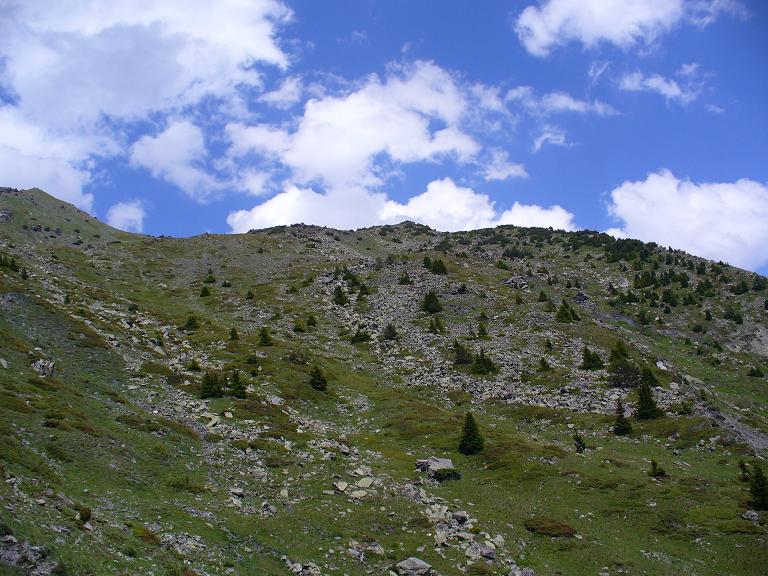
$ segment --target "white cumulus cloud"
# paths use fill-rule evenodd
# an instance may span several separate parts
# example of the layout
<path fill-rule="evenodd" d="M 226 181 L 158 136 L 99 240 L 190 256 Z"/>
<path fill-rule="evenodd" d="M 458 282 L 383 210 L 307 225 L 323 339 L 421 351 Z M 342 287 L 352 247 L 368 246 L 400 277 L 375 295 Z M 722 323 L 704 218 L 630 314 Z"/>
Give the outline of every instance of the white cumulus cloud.
<path fill-rule="evenodd" d="M 278 31 L 293 15 L 279 0 L 224 0 L 213 3 L 203 0 L 112 0 L 108 2 L 37 0 L 0 2 L 0 85 L 13 101 L 0 114 L 0 130 L 5 138 L 0 150 L 0 180 L 11 186 L 39 186 L 88 210 L 93 198 L 82 189 L 91 179 L 94 159 L 125 152 L 122 133 L 113 126 L 144 120 L 152 113 L 173 114 L 208 97 L 235 101 L 239 87 L 261 88 L 260 65 L 285 69 L 290 60 L 279 44 Z M 8 113 L 7 108 L 26 125 L 25 143 L 11 142 L 5 129 Z"/>
<path fill-rule="evenodd" d="M 108 210 L 106 218 L 109 225 L 115 228 L 126 231 L 139 233 L 143 231 L 143 225 L 145 214 L 145 210 L 142 202 L 137 200 L 126 202 L 119 202 L 111 206 Z"/>
<path fill-rule="evenodd" d="M 648 175 L 645 180 L 624 182 L 610 193 L 609 213 L 620 222 L 620 227 L 609 232 L 621 236 L 630 237 L 683 249 L 694 254 L 716 260 L 722 260 L 744 268 L 755 269 L 768 263 L 768 185 L 745 178 L 729 183 L 700 183 L 679 179 L 667 169 Z"/>
<path fill-rule="evenodd" d="M 243 210 L 230 213 L 227 220 L 233 232 L 245 232 L 251 229 L 301 222 L 343 228 L 353 228 L 411 220 L 423 223 L 437 229 L 450 231 L 480 228 L 506 224 L 525 226 L 551 227 L 568 230 L 576 229 L 572 214 L 559 206 L 545 207 L 515 203 L 510 209 L 499 212 L 488 196 L 457 185 L 449 178 L 429 182 L 425 192 L 414 196 L 402 203 L 389 199 L 383 194 L 361 190 L 333 190 L 323 193 L 293 186 L 249 210 Z"/>
<path fill-rule="evenodd" d="M 304 184 L 319 181 L 328 188 L 336 189 L 379 186 L 387 179 L 389 165 L 438 160 L 448 156 L 462 162 L 471 159 L 480 149 L 479 144 L 463 130 L 461 122 L 467 107 L 467 95 L 451 74 L 430 62 L 418 62 L 394 69 L 384 80 L 375 75 L 369 76 L 360 87 L 348 93 L 311 99 L 307 102 L 294 130 L 261 125 L 228 124 L 226 131 L 231 143 L 230 156 L 239 157 L 251 152 L 275 157 L 292 171 L 294 182 Z"/>
<path fill-rule="evenodd" d="M 155 177 L 163 179 L 177 186 L 191 197 L 199 201 L 204 201 L 223 186 L 200 167 L 207 154 L 202 130 L 187 120 L 177 120 L 169 123 L 166 129 L 156 136 L 145 135 L 131 146 L 130 159 L 132 165 L 145 168 Z"/>
<path fill-rule="evenodd" d="M 724 12 L 743 17 L 747 12 L 738 0 L 545 0 L 539 4 L 526 7 L 518 17 L 515 28 L 519 39 L 530 54 L 541 57 L 547 56 L 554 48 L 576 41 L 591 49 L 601 43 L 609 43 L 627 49 L 639 44 L 649 45 L 679 24 L 688 22 L 700 27 L 708 26 Z"/>
<path fill-rule="evenodd" d="M 500 181 L 512 178 L 524 178 L 529 176 L 523 164 L 510 162 L 508 154 L 505 150 L 493 149 L 490 154 L 490 157 L 484 167 L 483 176 L 486 181 Z"/>

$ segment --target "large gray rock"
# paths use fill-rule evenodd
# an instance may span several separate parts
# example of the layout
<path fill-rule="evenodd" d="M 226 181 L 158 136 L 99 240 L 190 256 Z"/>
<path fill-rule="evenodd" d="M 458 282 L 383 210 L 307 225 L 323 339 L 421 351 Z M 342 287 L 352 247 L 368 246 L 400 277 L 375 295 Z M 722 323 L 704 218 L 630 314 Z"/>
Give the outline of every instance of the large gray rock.
<path fill-rule="evenodd" d="M 402 576 L 423 576 L 431 574 L 431 565 L 416 557 L 410 557 L 400 562 L 396 566 L 398 573 Z"/>
<path fill-rule="evenodd" d="M 439 470 L 454 470 L 454 466 L 451 459 L 445 458 L 431 457 L 425 460 L 416 460 L 416 467 L 420 470 L 426 472 L 431 476 L 434 476 Z"/>

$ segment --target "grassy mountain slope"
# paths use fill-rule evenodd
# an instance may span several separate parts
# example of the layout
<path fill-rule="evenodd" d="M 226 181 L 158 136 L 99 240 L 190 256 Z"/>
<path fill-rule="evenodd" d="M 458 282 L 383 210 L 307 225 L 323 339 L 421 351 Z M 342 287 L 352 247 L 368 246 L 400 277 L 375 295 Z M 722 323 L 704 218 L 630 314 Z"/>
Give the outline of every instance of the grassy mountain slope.
<path fill-rule="evenodd" d="M 384 574 L 409 556 L 419 557 L 438 574 L 521 574 L 524 566 L 540 574 L 761 574 L 768 561 L 768 513 L 750 514 L 748 483 L 739 481 L 741 459 L 750 471 L 768 446 L 768 355 L 768 291 L 762 276 L 650 244 L 614 240 L 604 235 L 509 227 L 449 234 L 411 223 L 348 232 L 300 225 L 236 235 L 206 235 L 182 239 L 122 233 L 38 190 L 0 189 L 0 402 L 2 497 L 0 557 L 16 561 L 24 545 L 28 567 L 0 567 L 0 574 L 48 574 Z M 625 364 L 656 377 L 652 392 L 663 413 L 658 419 L 636 419 L 638 391 L 633 373 L 581 368 L 585 345 L 607 365 L 618 340 L 630 355 Z M 247 397 L 199 398 L 205 371 L 230 379 L 235 369 L 248 388 Z M 464 415 L 472 411 L 486 440 L 483 452 L 468 457 L 457 450 Z M 414 467 L 416 459 L 451 457 L 461 478 L 439 482 Z M 455 363 L 455 345 L 490 358 L 497 370 Z M 622 398 L 634 431 L 625 436 L 613 435 L 615 405 Z M 327 391 L 309 385 L 312 367 L 320 366 L 328 381 Z M 422 305 L 432 290 L 443 310 L 430 314 Z M 650 477 L 651 459 L 668 475 Z M 398 338 L 384 339 L 390 323 Z M 575 434 L 587 445 L 577 451 Z"/>

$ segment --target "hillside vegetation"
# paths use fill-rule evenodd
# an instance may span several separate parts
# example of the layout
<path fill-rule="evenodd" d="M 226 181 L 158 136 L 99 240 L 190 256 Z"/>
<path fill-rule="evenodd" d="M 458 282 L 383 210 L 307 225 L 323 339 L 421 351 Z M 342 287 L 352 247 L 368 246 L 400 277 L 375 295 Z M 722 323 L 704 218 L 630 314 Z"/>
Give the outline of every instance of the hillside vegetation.
<path fill-rule="evenodd" d="M 768 506 L 762 462 L 768 448 L 768 283 L 762 276 L 668 248 L 591 232 L 509 227 L 445 234 L 411 222 L 347 232 L 300 224 L 235 235 L 204 235 L 184 239 L 123 233 L 38 190 L 2 189 L 0 196 L 0 573 L 77 575 L 362 574 L 616 575 L 620 574 L 757 575 L 768 571 Z"/>

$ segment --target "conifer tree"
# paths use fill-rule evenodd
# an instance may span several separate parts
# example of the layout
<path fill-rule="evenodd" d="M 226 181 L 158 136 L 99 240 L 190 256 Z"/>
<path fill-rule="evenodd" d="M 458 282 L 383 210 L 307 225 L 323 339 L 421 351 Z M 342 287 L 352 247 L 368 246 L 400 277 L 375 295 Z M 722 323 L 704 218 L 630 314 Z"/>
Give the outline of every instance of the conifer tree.
<path fill-rule="evenodd" d="M 478 337 L 483 339 L 488 338 L 488 333 L 487 328 L 485 323 L 479 320 L 478 325 Z"/>
<path fill-rule="evenodd" d="M 367 342 L 371 339 L 369 332 L 365 330 L 358 327 L 357 331 L 351 336 L 350 340 L 352 344 Z"/>
<path fill-rule="evenodd" d="M 219 398 L 223 396 L 223 392 L 220 380 L 217 374 L 207 370 L 203 377 L 200 389 L 200 395 L 201 399 L 214 398 Z"/>
<path fill-rule="evenodd" d="M 398 283 L 401 285 L 408 285 L 413 284 L 413 282 L 410 278 L 407 272 L 408 271 L 404 271 L 402 275 L 399 278 Z"/>
<path fill-rule="evenodd" d="M 209 268 L 207 274 L 206 278 L 204 279 L 204 283 L 208 284 L 212 284 L 216 282 L 216 278 L 213 274 L 212 269 Z"/>
<path fill-rule="evenodd" d="M 541 357 L 539 363 L 538 371 L 543 372 L 550 371 L 551 367 L 545 357 Z"/>
<path fill-rule="evenodd" d="M 537 302 L 549 302 L 549 298 L 543 290 L 541 290 L 537 299 Z"/>
<path fill-rule="evenodd" d="M 428 328 L 428 332 L 434 334 L 439 334 L 443 332 L 444 326 L 441 319 L 438 315 L 435 315 L 430 317 Z"/>
<path fill-rule="evenodd" d="M 430 314 L 434 314 L 439 313 L 442 309 L 442 305 L 439 300 L 438 297 L 434 291 L 431 290 L 425 294 L 422 305 L 422 309 L 426 312 Z"/>
<path fill-rule="evenodd" d="M 327 379 L 320 367 L 318 365 L 314 365 L 310 373 L 310 378 L 309 382 L 312 387 L 316 390 L 321 391 L 325 391 L 327 388 Z"/>
<path fill-rule="evenodd" d="M 232 374 L 229 384 L 229 392 L 233 397 L 244 399 L 247 395 L 246 390 L 246 386 L 240 376 L 239 371 L 235 369 Z"/>
<path fill-rule="evenodd" d="M 340 305 L 344 305 L 348 303 L 348 299 L 340 285 L 337 285 L 334 289 L 333 294 L 333 298 L 332 300 L 334 304 Z"/>
<path fill-rule="evenodd" d="M 629 421 L 624 414 L 624 407 L 620 398 L 617 402 L 616 411 L 616 416 L 613 428 L 614 434 L 618 436 L 626 435 L 632 432 L 632 427 Z"/>
<path fill-rule="evenodd" d="M 270 331 L 268 327 L 261 327 L 259 334 L 259 346 L 271 346 L 274 342 L 271 336 Z"/>
<path fill-rule="evenodd" d="M 638 392 L 638 405 L 634 415 L 639 419 L 651 419 L 658 418 L 662 413 L 655 401 L 651 387 L 647 382 L 641 382 Z"/>
<path fill-rule="evenodd" d="M 649 475 L 654 478 L 662 478 L 668 476 L 665 470 L 659 466 L 657 462 L 653 458 L 651 461 L 651 470 L 649 471 Z"/>
<path fill-rule="evenodd" d="M 581 368 L 587 370 L 591 370 L 602 369 L 604 366 L 604 364 L 598 353 L 591 351 L 586 345 L 583 350 L 583 357 L 582 361 Z"/>
<path fill-rule="evenodd" d="M 203 286 L 200 293 L 200 297 L 208 297 L 210 294 L 210 292 L 207 286 Z"/>
<path fill-rule="evenodd" d="M 250 290 L 248 290 L 245 296 L 246 299 L 252 299 L 255 297 L 253 292 Z"/>
<path fill-rule="evenodd" d="M 184 326 L 185 329 L 189 331 L 195 330 L 199 328 L 199 324 L 197 320 L 194 316 L 190 315 L 187 320 Z"/>
<path fill-rule="evenodd" d="M 457 365 L 467 365 L 472 363 L 473 359 L 472 353 L 456 339 L 454 339 L 453 343 L 454 363 Z"/>
<path fill-rule="evenodd" d="M 444 263 L 441 259 L 436 259 L 431 262 L 430 269 L 432 273 L 440 275 L 444 275 L 448 272 L 446 267 Z"/>
<path fill-rule="evenodd" d="M 484 439 L 480 432 L 479 428 L 472 414 L 468 412 L 465 417 L 464 423 L 459 444 L 459 450 L 462 454 L 469 455 L 473 455 L 482 451 L 484 446 Z"/>
<path fill-rule="evenodd" d="M 587 447 L 584 439 L 579 433 L 575 433 L 573 437 L 576 453 L 583 453 Z"/>
<path fill-rule="evenodd" d="M 314 327 L 317 325 L 317 321 L 316 317 L 312 314 L 308 314 L 306 321 L 306 325 L 310 327 Z"/>
<path fill-rule="evenodd" d="M 760 464 L 755 463 L 750 474 L 750 505 L 756 509 L 761 510 L 768 510 L 768 482 Z"/>
<path fill-rule="evenodd" d="M 472 373 L 479 375 L 483 375 L 494 374 L 498 372 L 498 367 L 489 356 L 485 354 L 483 349 L 481 347 L 479 354 L 475 354 L 472 367 Z"/>
<path fill-rule="evenodd" d="M 229 334 L 229 338 L 231 341 L 238 340 L 239 340 L 239 335 L 235 327 L 231 327 Z"/>
<path fill-rule="evenodd" d="M 398 334 L 395 326 L 390 322 L 385 328 L 382 334 L 382 338 L 388 341 L 397 340 Z"/>
<path fill-rule="evenodd" d="M 429 269 L 431 269 L 432 265 L 432 261 L 430 257 L 429 256 L 425 256 L 423 260 L 423 264 L 424 268 Z"/>
<path fill-rule="evenodd" d="M 573 319 L 570 308 L 565 300 L 563 300 L 555 316 L 555 320 L 561 323 L 569 323 L 573 321 Z"/>

